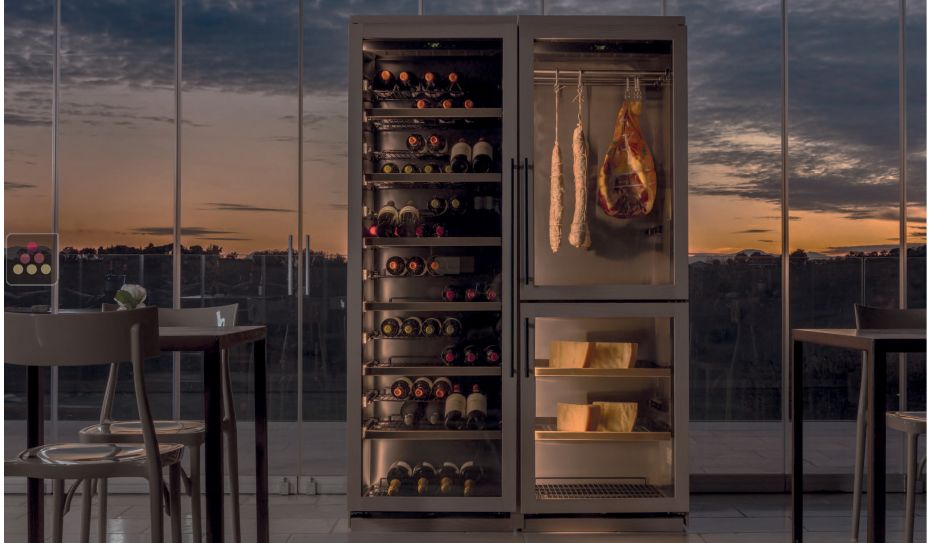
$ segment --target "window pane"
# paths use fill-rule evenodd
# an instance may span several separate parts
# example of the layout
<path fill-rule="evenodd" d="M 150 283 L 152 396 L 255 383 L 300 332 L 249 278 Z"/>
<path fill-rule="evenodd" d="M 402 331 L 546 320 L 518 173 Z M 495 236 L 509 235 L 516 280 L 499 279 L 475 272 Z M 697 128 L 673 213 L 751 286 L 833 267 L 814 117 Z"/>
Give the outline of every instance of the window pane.
<path fill-rule="evenodd" d="M 162 0 L 130 5 L 114 0 L 91 4 L 63 1 L 61 17 L 60 104 L 60 243 L 61 247 L 60 308 L 99 308 L 101 303 L 110 302 L 123 283 L 138 283 L 148 289 L 147 305 L 170 305 L 172 280 L 169 247 L 172 231 L 174 173 L 173 0 Z M 107 371 L 105 366 L 60 369 L 60 419 L 86 421 L 98 418 Z M 149 398 L 155 417 L 171 417 L 171 356 L 164 355 L 146 367 Z M 137 417 L 129 367 L 122 370 L 115 412 L 126 419 Z M 68 424 L 62 431 L 71 434 Z M 84 422 L 74 422 L 75 429 Z"/>
<path fill-rule="evenodd" d="M 669 2 L 670 15 L 684 15 L 689 29 L 689 177 L 691 353 L 691 473 L 783 473 L 783 456 L 781 335 L 780 222 L 781 218 L 780 73 L 780 8 L 777 0 L 748 4 L 710 0 L 680 0 Z"/>

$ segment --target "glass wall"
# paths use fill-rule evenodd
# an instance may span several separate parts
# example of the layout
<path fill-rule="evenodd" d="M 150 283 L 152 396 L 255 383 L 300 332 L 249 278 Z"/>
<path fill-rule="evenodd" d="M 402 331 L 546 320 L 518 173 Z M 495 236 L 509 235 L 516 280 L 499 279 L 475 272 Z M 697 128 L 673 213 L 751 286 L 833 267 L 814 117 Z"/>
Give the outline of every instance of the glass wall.
<path fill-rule="evenodd" d="M 273 474 L 340 477 L 344 472 L 346 235 L 346 35 L 350 15 L 416 15 L 419 1 L 303 2 L 303 110 L 299 110 L 299 0 L 254 4 L 222 4 L 197 0 L 183 2 L 182 87 L 175 89 L 175 0 L 130 4 L 113 0 L 91 4 L 62 0 L 59 150 L 53 152 L 53 0 L 6 3 L 5 97 L 6 232 L 52 231 L 54 159 L 60 168 L 61 308 L 91 308 L 108 301 L 123 282 L 144 284 L 152 305 L 187 307 L 239 303 L 239 322 L 267 322 Z M 682 15 L 689 26 L 689 110 L 692 472 L 706 474 L 785 474 L 785 356 L 780 341 L 787 326 L 851 326 L 853 302 L 892 307 L 899 304 L 898 1 L 886 0 L 853 8 L 839 1 L 787 0 L 789 59 L 789 208 L 781 201 L 781 0 L 681 0 L 460 2 L 424 0 L 427 15 L 570 15 Z M 925 5 L 907 3 L 907 302 L 912 307 L 926 306 Z M 859 383 L 858 362 L 850 354 L 813 351 L 807 413 L 837 430 L 836 446 L 849 446 Z M 172 357 L 165 356 L 148 371 L 157 415 L 202 416 L 200 357 L 180 356 L 180 388 L 175 388 Z M 106 369 L 62 371 L 54 404 L 64 432 L 97 417 Z M 250 450 L 252 406 L 250 352 L 231 353 L 243 450 Z M 23 413 L 24 372 L 6 368 L 7 451 L 15 450 Z M 8 307 L 50 306 L 50 289 L 4 288 Z M 910 407 L 924 405 L 923 361 L 911 362 L 906 399 Z M 790 214 L 790 289 L 782 288 L 782 214 Z M 175 203 L 176 93 L 181 97 L 180 202 Z M 181 236 L 180 275 L 174 278 L 172 249 L 176 226 Z M 127 370 L 118 402 L 132 412 Z M 781 313 L 784 292 L 790 292 L 790 315 Z M 242 458 L 242 474 L 252 473 L 251 458 Z M 829 467 L 848 473 L 848 466 L 833 461 Z M 898 376 L 891 377 L 890 391 L 898 391 Z"/>

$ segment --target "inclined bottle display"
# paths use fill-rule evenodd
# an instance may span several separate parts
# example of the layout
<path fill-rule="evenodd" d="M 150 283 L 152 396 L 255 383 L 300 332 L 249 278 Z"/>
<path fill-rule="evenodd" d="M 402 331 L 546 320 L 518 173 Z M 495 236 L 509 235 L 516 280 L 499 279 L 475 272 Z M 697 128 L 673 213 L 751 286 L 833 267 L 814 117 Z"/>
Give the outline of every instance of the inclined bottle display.
<path fill-rule="evenodd" d="M 465 419 L 465 415 L 467 404 L 465 396 L 462 393 L 459 385 L 455 384 L 450 395 L 447 398 L 445 404 L 445 418 L 444 422 L 447 429 L 458 430 L 464 428 Z"/>
<path fill-rule="evenodd" d="M 381 169 L 382 173 L 389 174 L 399 173 L 399 169 L 396 164 L 390 162 L 386 162 L 388 163 L 383 164 Z"/>
<path fill-rule="evenodd" d="M 422 322 L 420 318 L 413 316 L 409 316 L 403 322 L 401 328 L 401 335 L 404 337 L 416 337 L 420 335 L 422 327 Z"/>
<path fill-rule="evenodd" d="M 406 399 L 410 398 L 413 386 L 412 381 L 406 377 L 397 377 L 391 386 L 391 393 L 394 398 L 399 399 Z"/>
<path fill-rule="evenodd" d="M 422 495 L 428 494 L 430 485 L 434 484 L 437 479 L 438 473 L 436 469 L 431 463 L 424 461 L 417 465 L 413 470 L 413 478 L 416 484 L 417 494 Z"/>
<path fill-rule="evenodd" d="M 433 381 L 432 395 L 435 400 L 445 400 L 451 392 L 452 388 L 451 381 L 446 377 L 439 377 Z"/>
<path fill-rule="evenodd" d="M 395 79 L 393 73 L 388 70 L 381 70 L 377 75 L 373 84 L 375 89 L 381 91 L 389 91 L 394 89 L 395 85 Z"/>
<path fill-rule="evenodd" d="M 439 470 L 440 492 L 443 495 L 450 495 L 454 491 L 454 487 L 459 477 L 459 470 L 458 466 L 451 462 L 444 462 Z"/>
<path fill-rule="evenodd" d="M 459 139 L 458 142 L 453 145 L 451 152 L 451 158 L 450 163 L 452 167 L 452 171 L 456 173 L 465 173 L 469 171 L 471 167 L 472 155 L 472 150 L 470 145 L 463 139 Z"/>
<path fill-rule="evenodd" d="M 487 411 L 487 396 L 481 392 L 479 385 L 476 383 L 472 385 L 472 389 L 466 400 L 466 427 L 471 430 L 482 430 L 486 427 Z"/>
<path fill-rule="evenodd" d="M 400 320 L 394 317 L 388 317 L 381 322 L 380 329 L 381 335 L 385 337 L 396 337 L 399 333 L 402 326 Z"/>
<path fill-rule="evenodd" d="M 477 461 L 468 461 L 463 463 L 460 469 L 460 476 L 463 482 L 463 495 L 467 497 L 475 494 L 477 484 L 482 478 L 484 473 L 483 469 Z"/>
<path fill-rule="evenodd" d="M 412 479 L 413 475 L 413 471 L 410 465 L 404 461 L 398 460 L 391 464 L 388 471 L 387 476 L 388 487 L 387 492 L 387 496 L 394 496 L 400 493 L 402 485 Z"/>
<path fill-rule="evenodd" d="M 405 174 L 409 174 L 418 173 L 418 169 L 417 166 L 411 163 L 406 163 L 403 167 L 401 171 Z"/>
<path fill-rule="evenodd" d="M 398 75 L 398 80 L 401 87 L 406 90 L 411 90 L 417 87 L 417 79 L 416 75 L 409 71 L 401 71 Z"/>
<path fill-rule="evenodd" d="M 432 395 L 433 383 L 428 377 L 419 377 L 414 381 L 413 388 L 413 397 L 417 400 L 429 400 L 431 393 Z"/>
<path fill-rule="evenodd" d="M 476 173 L 485 173 L 490 172 L 493 162 L 493 147 L 482 136 L 475 144 L 473 148 L 472 171 Z"/>
<path fill-rule="evenodd" d="M 422 402 L 407 400 L 402 404 L 400 413 L 405 426 L 410 427 L 415 427 L 424 416 L 424 407 Z"/>
<path fill-rule="evenodd" d="M 438 88 L 437 75 L 433 72 L 428 71 L 424 73 L 422 82 L 421 86 L 421 90 L 425 93 L 429 95 L 435 95 L 439 89 Z"/>

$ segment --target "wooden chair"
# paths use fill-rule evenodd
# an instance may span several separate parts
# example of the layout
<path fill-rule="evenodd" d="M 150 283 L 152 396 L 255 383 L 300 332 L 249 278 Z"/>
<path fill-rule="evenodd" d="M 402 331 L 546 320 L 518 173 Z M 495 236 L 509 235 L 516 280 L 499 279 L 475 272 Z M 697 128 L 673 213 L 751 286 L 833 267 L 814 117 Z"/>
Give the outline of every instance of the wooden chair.
<path fill-rule="evenodd" d="M 150 411 L 143 371 L 143 359 L 158 356 L 158 313 L 154 307 L 136 310 L 107 313 L 41 314 L 5 313 L 5 363 L 32 366 L 78 366 L 110 364 L 114 361 L 131 361 L 136 402 L 140 418 L 140 433 L 133 442 L 88 444 L 72 443 L 39 446 L 22 451 L 16 458 L 5 462 L 5 475 L 54 480 L 53 541 L 59 543 L 63 541 L 63 519 L 65 511 L 65 483 L 67 479 L 83 480 L 83 497 L 84 507 L 81 526 L 81 542 L 89 541 L 91 486 L 91 479 L 105 480 L 115 477 L 140 477 L 148 479 L 152 542 L 163 542 L 162 494 L 163 490 L 162 468 L 169 468 L 169 499 L 167 511 L 171 518 L 172 541 L 181 542 L 180 482 L 180 462 L 184 447 L 176 444 L 159 444 Z"/>
<path fill-rule="evenodd" d="M 908 462 L 907 469 L 905 541 L 913 542 L 913 530 L 917 471 L 917 437 L 926 433 L 926 412 L 888 412 L 886 415 L 887 427 L 906 432 L 908 437 Z M 862 488 L 864 477 L 864 459 L 868 452 L 866 436 L 868 413 L 868 405 L 867 398 L 869 370 L 863 358 L 857 415 L 855 464 L 853 491 L 852 531 L 851 536 L 853 542 L 858 540 Z M 871 307 L 855 304 L 856 329 L 922 329 L 926 327 L 926 309 L 891 309 Z"/>
<path fill-rule="evenodd" d="M 162 442 L 179 444 L 189 449 L 190 469 L 187 492 L 191 500 L 192 532 L 194 541 L 200 541 L 202 533 L 201 494 L 201 450 L 205 440 L 206 425 L 202 420 L 154 421 L 155 432 Z M 241 543 L 241 535 L 236 422 L 227 352 L 221 354 L 222 390 L 224 417 L 222 428 L 227 440 L 227 454 L 230 483 L 232 517 L 235 543 Z M 118 364 L 112 364 L 107 383 L 99 423 L 82 429 L 79 438 L 83 443 L 114 442 L 136 441 L 141 430 L 139 421 L 113 421 L 112 409 L 118 378 Z M 229 305 L 201 308 L 168 309 L 158 308 L 159 326 L 179 326 L 202 327 L 236 326 L 238 303 Z M 100 488 L 100 518 L 106 518 L 106 480 L 98 481 Z M 104 303 L 103 311 L 115 311 L 117 306 Z"/>

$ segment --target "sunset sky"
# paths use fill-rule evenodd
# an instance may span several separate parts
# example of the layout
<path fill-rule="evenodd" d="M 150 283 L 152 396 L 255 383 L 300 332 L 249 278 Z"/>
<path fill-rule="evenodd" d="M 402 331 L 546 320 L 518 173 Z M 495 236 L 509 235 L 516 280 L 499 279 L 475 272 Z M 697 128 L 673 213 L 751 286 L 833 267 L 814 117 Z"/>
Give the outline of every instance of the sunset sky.
<path fill-rule="evenodd" d="M 185 0 L 182 138 L 182 228 L 184 245 L 215 243 L 238 253 L 286 247 L 288 234 L 298 234 L 296 1 L 270 0 L 233 1 Z M 135 246 L 170 243 L 173 219 L 174 145 L 173 1 L 63 0 L 60 104 L 61 244 L 79 247 L 121 243 Z M 792 247 L 828 253 L 897 244 L 898 228 L 897 0 L 789 0 L 789 167 Z M 689 112 L 690 248 L 692 253 L 728 253 L 748 248 L 780 251 L 780 16 L 778 0 L 670 0 L 669 14 L 686 16 L 689 29 Z M 346 26 L 350 14 L 416 14 L 417 1 L 305 2 L 304 223 L 313 249 L 345 254 L 347 238 Z M 5 201 L 7 232 L 50 230 L 52 1 L 6 2 Z M 926 243 L 924 6 L 909 5 L 908 64 L 910 242 Z M 546 1 L 547 13 L 658 14 L 659 1 L 563 2 Z M 473 14 L 538 14 L 538 2 L 426 2 L 428 15 L 466 8 Z"/>

